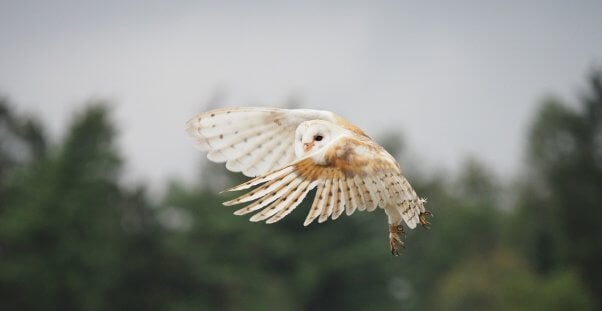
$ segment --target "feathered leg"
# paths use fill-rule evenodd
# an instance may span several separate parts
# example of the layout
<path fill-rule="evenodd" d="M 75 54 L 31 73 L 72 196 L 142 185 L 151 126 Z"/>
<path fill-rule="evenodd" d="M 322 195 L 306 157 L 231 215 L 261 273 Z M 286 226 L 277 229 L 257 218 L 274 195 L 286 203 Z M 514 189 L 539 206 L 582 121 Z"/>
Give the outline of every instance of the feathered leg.
<path fill-rule="evenodd" d="M 390 249 L 393 256 L 398 256 L 401 249 L 405 247 L 401 237 L 402 233 L 405 238 L 405 232 L 403 227 L 401 224 L 402 218 L 400 213 L 398 209 L 393 207 L 394 208 L 384 208 L 385 212 L 388 216 L 389 232 L 389 239 Z"/>

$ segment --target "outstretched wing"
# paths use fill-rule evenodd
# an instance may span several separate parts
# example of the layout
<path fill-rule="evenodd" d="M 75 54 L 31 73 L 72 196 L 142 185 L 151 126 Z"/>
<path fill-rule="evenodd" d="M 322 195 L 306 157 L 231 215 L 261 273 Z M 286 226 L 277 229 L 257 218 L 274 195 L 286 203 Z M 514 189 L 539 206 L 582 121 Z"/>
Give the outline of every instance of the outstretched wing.
<path fill-rule="evenodd" d="M 424 211 L 423 202 L 403 176 L 396 161 L 381 147 L 370 140 L 359 137 L 342 136 L 316 153 L 303 158 L 291 164 L 232 188 L 228 191 L 244 190 L 254 187 L 251 191 L 237 198 L 224 203 L 224 205 L 232 205 L 254 201 L 235 212 L 236 216 L 258 211 L 250 220 L 257 221 L 277 222 L 298 206 L 312 189 L 318 188 L 304 225 L 307 226 L 317 218 L 320 223 L 330 218 L 336 219 L 345 211 L 348 216 L 356 210 L 374 211 L 377 207 L 394 206 L 400 210 L 403 218 L 410 228 L 414 228 L 419 221 L 419 215 Z"/>
<path fill-rule="evenodd" d="M 304 121 L 320 119 L 329 121 L 364 135 L 361 130 L 340 117 L 330 112 L 324 111 L 304 109 L 293 109 L 263 108 L 246 107 L 242 108 L 221 108 L 199 114 L 187 122 L 187 131 L 195 138 L 199 147 L 203 150 L 208 151 L 208 159 L 217 163 L 225 162 L 228 170 L 236 172 L 241 172 L 247 176 L 254 177 L 271 171 L 289 164 L 295 160 L 294 147 L 294 137 L 297 126 Z"/>

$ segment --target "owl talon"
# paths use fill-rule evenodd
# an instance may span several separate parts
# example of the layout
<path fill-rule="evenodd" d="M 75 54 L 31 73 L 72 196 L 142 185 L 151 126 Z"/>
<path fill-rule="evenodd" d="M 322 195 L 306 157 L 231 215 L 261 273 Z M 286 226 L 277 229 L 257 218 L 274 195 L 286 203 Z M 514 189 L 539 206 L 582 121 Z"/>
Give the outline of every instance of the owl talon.
<path fill-rule="evenodd" d="M 402 233 L 405 238 L 405 232 L 402 225 L 390 225 L 389 228 L 390 233 L 389 234 L 389 240 L 391 252 L 391 254 L 395 256 L 399 256 L 399 252 L 401 248 L 405 248 L 404 242 L 401 239 L 400 233 L 401 235 Z"/>
<path fill-rule="evenodd" d="M 432 212 L 428 211 L 425 211 L 419 215 L 419 220 L 422 227 L 426 229 L 430 229 L 430 223 L 426 218 L 427 216 L 432 217 L 434 217 L 433 216 Z"/>

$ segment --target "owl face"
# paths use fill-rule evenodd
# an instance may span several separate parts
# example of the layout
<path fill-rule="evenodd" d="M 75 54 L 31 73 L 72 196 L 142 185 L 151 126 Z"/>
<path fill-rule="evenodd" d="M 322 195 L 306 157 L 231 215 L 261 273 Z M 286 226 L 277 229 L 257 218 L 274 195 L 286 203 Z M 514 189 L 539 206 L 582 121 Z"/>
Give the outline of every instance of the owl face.
<path fill-rule="evenodd" d="M 295 142 L 295 155 L 299 158 L 322 148 L 328 144 L 332 139 L 334 134 L 333 128 L 327 122 L 315 120 L 302 122 L 296 129 Z"/>

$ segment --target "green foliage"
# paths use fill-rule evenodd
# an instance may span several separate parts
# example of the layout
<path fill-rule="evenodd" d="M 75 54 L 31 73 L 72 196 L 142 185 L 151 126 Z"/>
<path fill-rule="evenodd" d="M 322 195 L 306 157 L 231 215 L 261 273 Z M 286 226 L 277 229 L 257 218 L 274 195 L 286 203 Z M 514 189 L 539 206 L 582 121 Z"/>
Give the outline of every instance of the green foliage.
<path fill-rule="evenodd" d="M 589 91 L 583 96 L 580 109 L 574 109 L 553 99 L 545 102 L 536 119 L 530 133 L 529 155 L 532 168 L 530 188 L 540 190 L 535 193 L 523 193 L 524 203 L 534 197 L 538 205 L 522 205 L 520 214 L 535 214 L 529 210 L 535 208 L 546 214 L 532 219 L 537 232 L 537 237 L 531 241 L 531 247 L 558 258 L 555 262 L 545 263 L 540 262 L 535 264 L 548 270 L 565 266 L 574 266 L 592 293 L 602 293 L 602 238 L 602 209 L 600 205 L 602 201 L 602 72 L 597 71 L 591 75 Z M 598 307 L 602 307 L 602 300 L 598 300 Z"/>
<path fill-rule="evenodd" d="M 15 115 L 9 104 L 9 100 L 0 96 L 0 202 L 8 197 L 11 191 L 13 185 L 10 183 L 14 174 L 26 164 L 34 164 L 40 160 L 45 156 L 46 148 L 46 139 L 40 124 L 34 118 Z"/>
<path fill-rule="evenodd" d="M 290 216 L 289 221 L 268 226 L 249 223 L 247 219 L 231 216 L 231 210 L 218 203 L 225 199 L 208 193 L 188 191 L 174 185 L 170 190 L 164 209 L 178 209 L 194 221 L 189 228 L 175 229 L 165 236 L 165 242 L 171 253 L 181 257 L 190 267 L 191 278 L 199 282 L 197 286 L 208 289 L 209 296 L 203 299 L 212 302 L 212 306 L 222 309 L 269 309 L 274 308 L 287 310 L 304 309 L 326 309 L 332 307 L 356 309 L 375 305 L 374 296 L 383 298 L 378 304 L 384 307 L 395 302 L 392 297 L 383 294 L 388 288 L 381 282 L 387 278 L 388 269 L 383 263 L 383 259 L 389 260 L 386 249 L 387 240 L 374 241 L 375 236 L 385 237 L 382 231 L 385 218 L 376 220 L 366 217 L 342 219 L 340 223 L 319 225 L 307 230 L 301 225 L 305 210 L 309 208 L 306 204 Z M 189 307 L 193 309 L 197 302 L 191 299 Z M 372 233 L 376 223 L 381 232 Z M 356 293 L 349 297 L 348 292 Z"/>
<path fill-rule="evenodd" d="M 521 259 L 516 253 L 503 249 L 498 249 L 496 251 L 469 258 L 446 274 L 440 283 L 439 293 L 436 298 L 438 310 L 593 310 L 593 302 L 589 296 L 585 294 L 583 286 L 572 272 L 565 272 L 543 279 L 536 276 Z"/>
<path fill-rule="evenodd" d="M 572 108 L 558 100 L 547 100 L 535 117 L 528 139 L 528 171 L 509 187 L 476 159 L 467 160 L 457 175 L 440 173 L 429 176 L 414 171 L 409 178 L 419 193 L 428 198 L 428 207 L 435 213 L 431 230 L 409 230 L 405 250 L 399 258 L 388 253 L 386 217 L 381 213 L 358 212 L 351 217 L 342 216 L 338 221 L 302 227 L 310 199 L 279 223 L 271 225 L 250 223 L 245 217 L 232 216 L 233 209 L 219 204 L 230 197 L 216 193 L 223 188 L 245 180 L 238 174 L 227 173 L 221 165 L 206 165 L 196 186 L 172 182 L 164 198 L 154 203 L 142 187 L 122 185 L 122 160 L 114 140 L 116 131 L 105 104 L 93 103 L 75 117 L 65 137 L 54 144 L 46 139 L 44 128 L 36 119 L 15 113 L 6 99 L 0 100 L 0 310 L 241 310 L 401 309 L 406 310 L 591 310 L 602 307 L 599 295 L 602 276 L 602 220 L 599 204 L 602 200 L 602 91 L 600 74 L 594 74 L 580 110 Z M 405 156 L 397 134 L 385 138 L 386 147 Z"/>
<path fill-rule="evenodd" d="M 36 163 L 32 163 L 15 174 L 10 181 L 11 191 L 2 202 L 0 213 L 0 247 L 1 251 L 0 280 L 0 301 L 3 309 L 46 309 L 53 305 L 58 309 L 102 309 L 110 306 L 109 292 L 120 275 L 120 249 L 124 246 L 122 217 L 132 209 L 131 195 L 120 189 L 117 180 L 120 161 L 113 145 L 114 127 L 108 122 L 106 109 L 101 104 L 90 107 L 76 119 L 63 145 Z"/>

